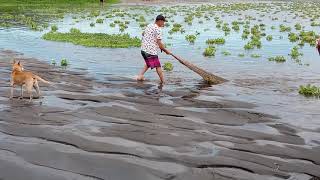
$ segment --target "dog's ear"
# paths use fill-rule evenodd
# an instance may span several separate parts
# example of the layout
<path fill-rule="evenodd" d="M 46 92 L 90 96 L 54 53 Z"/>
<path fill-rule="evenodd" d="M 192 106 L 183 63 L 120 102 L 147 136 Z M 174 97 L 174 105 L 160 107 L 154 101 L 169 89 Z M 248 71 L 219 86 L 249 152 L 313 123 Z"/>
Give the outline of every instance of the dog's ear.
<path fill-rule="evenodd" d="M 21 65 L 20 60 L 17 64 L 20 66 Z"/>

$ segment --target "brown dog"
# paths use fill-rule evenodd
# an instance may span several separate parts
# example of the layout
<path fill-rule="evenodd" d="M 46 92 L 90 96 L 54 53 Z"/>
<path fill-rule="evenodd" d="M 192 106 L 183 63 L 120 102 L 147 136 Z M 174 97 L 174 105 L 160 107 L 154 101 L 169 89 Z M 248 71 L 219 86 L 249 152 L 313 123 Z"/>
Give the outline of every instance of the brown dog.
<path fill-rule="evenodd" d="M 23 98 L 23 86 L 25 86 L 27 91 L 28 92 L 30 97 L 30 102 L 32 99 L 32 91 L 33 87 L 36 91 L 40 99 L 40 91 L 38 83 L 38 80 L 48 84 L 52 84 L 51 83 L 34 74 L 31 72 L 25 72 L 24 73 L 22 63 L 21 65 L 20 60 L 17 64 L 14 59 L 12 68 L 11 79 L 11 92 L 10 99 L 14 98 L 13 97 L 13 91 L 15 87 L 15 85 L 21 86 L 21 94 L 20 98 Z"/>

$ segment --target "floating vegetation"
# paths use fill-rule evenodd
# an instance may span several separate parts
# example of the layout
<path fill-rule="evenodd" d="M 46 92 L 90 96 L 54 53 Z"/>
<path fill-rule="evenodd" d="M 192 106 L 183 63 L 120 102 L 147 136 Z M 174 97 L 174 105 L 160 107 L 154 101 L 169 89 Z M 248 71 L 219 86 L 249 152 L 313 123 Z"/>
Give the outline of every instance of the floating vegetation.
<path fill-rule="evenodd" d="M 195 42 L 196 38 L 196 36 L 194 35 L 186 35 L 185 38 L 189 43 L 193 44 Z"/>
<path fill-rule="evenodd" d="M 173 66 L 172 63 L 168 62 L 165 62 L 163 68 L 165 71 L 172 71 L 173 70 Z"/>
<path fill-rule="evenodd" d="M 241 53 L 237 55 L 240 57 L 245 57 L 245 54 Z"/>
<path fill-rule="evenodd" d="M 251 54 L 251 57 L 254 58 L 260 58 L 262 56 L 259 54 Z"/>
<path fill-rule="evenodd" d="M 216 50 L 214 46 L 211 46 L 207 47 L 203 53 L 204 56 L 215 56 L 215 54 Z"/>
<path fill-rule="evenodd" d="M 271 57 L 267 59 L 270 61 L 274 61 L 278 63 L 282 63 L 287 61 L 286 60 L 284 56 L 278 56 L 274 57 Z"/>
<path fill-rule="evenodd" d="M 299 94 L 303 95 L 307 97 L 318 97 L 319 99 L 320 95 L 320 87 L 315 86 L 310 84 L 309 84 L 305 86 L 301 85 L 299 88 Z"/>
<path fill-rule="evenodd" d="M 291 42 L 295 42 L 299 40 L 299 36 L 297 34 L 293 33 L 289 33 L 288 36 L 288 37 L 290 41 Z"/>
<path fill-rule="evenodd" d="M 68 64 L 67 58 L 66 60 L 65 58 L 61 60 L 60 64 L 63 68 L 64 67 L 68 66 L 69 62 Z"/>
<path fill-rule="evenodd" d="M 56 32 L 58 29 L 57 25 L 52 25 L 51 27 L 51 31 L 54 32 Z"/>
<path fill-rule="evenodd" d="M 312 21 L 311 26 L 320 26 L 320 21 L 319 23 L 313 22 Z"/>
<path fill-rule="evenodd" d="M 96 23 L 102 24 L 103 23 L 103 19 L 98 19 L 97 18 Z"/>
<path fill-rule="evenodd" d="M 44 34 L 42 38 L 46 40 L 56 41 L 63 42 L 70 42 L 77 45 L 81 45 L 89 47 L 119 48 L 138 47 L 140 46 L 141 42 L 140 38 L 135 37 L 131 37 L 127 34 L 114 34 L 112 35 L 100 33 L 66 33 L 51 32 Z"/>
<path fill-rule="evenodd" d="M 267 37 L 266 35 L 266 40 L 268 41 L 272 41 L 273 38 L 272 35 L 268 35 Z"/>
<path fill-rule="evenodd" d="M 279 27 L 280 28 L 280 32 L 290 32 L 291 31 L 291 27 L 283 25 L 282 23 Z"/>
<path fill-rule="evenodd" d="M 295 23 L 295 29 L 297 30 L 301 30 L 302 28 L 301 24 L 297 23 L 296 25 Z"/>
<path fill-rule="evenodd" d="M 224 56 L 228 56 L 232 54 L 231 53 L 227 51 L 223 51 L 222 53 Z"/>
<path fill-rule="evenodd" d="M 215 39 L 210 39 L 206 40 L 206 44 L 207 44 L 211 45 L 216 44 L 220 45 L 225 44 L 225 39 L 223 38 L 217 38 Z"/>
<path fill-rule="evenodd" d="M 96 24 L 92 22 L 91 24 L 90 22 L 90 27 L 94 27 L 95 25 Z"/>
<path fill-rule="evenodd" d="M 296 46 L 291 49 L 291 53 L 289 54 L 291 57 L 291 58 L 296 60 L 297 59 L 301 56 L 304 55 L 297 50 L 300 49 Z"/>

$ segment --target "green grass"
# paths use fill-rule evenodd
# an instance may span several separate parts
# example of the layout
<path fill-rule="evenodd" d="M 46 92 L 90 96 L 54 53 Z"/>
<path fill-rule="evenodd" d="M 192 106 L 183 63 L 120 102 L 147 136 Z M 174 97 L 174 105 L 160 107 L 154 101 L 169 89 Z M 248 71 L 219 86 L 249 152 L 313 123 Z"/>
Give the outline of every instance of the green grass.
<path fill-rule="evenodd" d="M 135 47 L 139 47 L 141 43 L 140 39 L 136 37 L 131 37 L 127 34 L 114 34 L 112 35 L 100 33 L 80 33 L 82 32 L 76 33 L 66 33 L 50 32 L 45 34 L 44 34 L 42 38 L 46 40 L 56 41 L 63 42 L 69 42 L 78 45 L 82 45 L 87 47 L 91 47 L 112 48 L 122 48 Z"/>
<path fill-rule="evenodd" d="M 320 95 L 320 87 L 315 86 L 310 84 L 309 84 L 305 86 L 301 85 L 299 88 L 299 94 L 303 95 L 307 97 L 318 97 L 319 99 Z"/>
<path fill-rule="evenodd" d="M 168 62 L 165 62 L 163 68 L 165 71 L 172 71 L 173 70 L 173 66 L 172 63 Z"/>

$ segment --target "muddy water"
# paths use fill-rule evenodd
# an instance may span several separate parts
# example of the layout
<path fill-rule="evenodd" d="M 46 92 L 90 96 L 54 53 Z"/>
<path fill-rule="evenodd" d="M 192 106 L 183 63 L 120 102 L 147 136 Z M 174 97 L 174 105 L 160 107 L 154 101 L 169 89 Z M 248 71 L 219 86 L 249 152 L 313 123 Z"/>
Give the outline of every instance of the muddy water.
<path fill-rule="evenodd" d="M 169 29 L 164 29 L 165 42 L 173 44 L 170 48 L 173 52 L 198 65 L 229 80 L 229 82 L 211 87 L 205 86 L 199 77 L 168 56 L 160 54 L 161 62 L 170 61 L 174 64 L 174 71 L 165 74 L 168 83 L 160 91 L 157 86 L 157 77 L 155 72 L 147 72 L 148 81 L 144 83 L 135 83 L 132 79 L 139 71 L 143 64 L 139 48 L 115 49 L 88 48 L 67 43 L 45 41 L 40 38 L 45 32 L 36 32 L 21 28 L 13 28 L 0 31 L 0 48 L 13 50 L 23 53 L 22 57 L 25 64 L 34 63 L 34 59 L 26 59 L 30 57 L 50 63 L 51 59 L 58 61 L 66 57 L 70 62 L 69 72 L 50 70 L 54 71 L 44 76 L 59 85 L 51 88 L 45 87 L 44 107 L 30 109 L 36 112 L 36 116 L 44 116 L 45 120 L 39 120 L 35 122 L 32 114 L 23 115 L 19 114 L 32 107 L 18 102 L 7 103 L 6 93 L 2 93 L 0 109 L 4 116 L 1 131 L 0 137 L 7 140 L 0 143 L 2 157 L 9 156 L 8 162 L 23 160 L 14 158 L 12 151 L 29 162 L 52 168 L 49 173 L 60 174 L 51 170 L 62 166 L 66 173 L 65 177 L 85 175 L 108 179 L 102 170 L 94 172 L 82 167 L 84 157 L 96 167 L 116 157 L 91 153 L 112 151 L 144 158 L 143 162 L 134 162 L 129 158 L 117 157 L 119 167 L 126 167 L 133 177 L 156 179 L 153 172 L 160 167 L 156 172 L 158 179 L 167 179 L 172 174 L 186 173 L 179 179 L 186 179 L 189 166 L 198 168 L 192 170 L 195 179 L 209 179 L 209 172 L 197 169 L 208 167 L 236 167 L 236 161 L 243 163 L 240 168 L 245 168 L 245 172 L 236 172 L 246 179 L 286 177 L 290 174 L 293 178 L 306 179 L 312 176 L 319 176 L 319 161 L 317 157 L 319 144 L 320 114 L 318 110 L 320 99 L 306 98 L 298 94 L 298 87 L 308 83 L 319 84 L 320 59 L 314 48 L 307 45 L 301 50 L 304 54 L 302 67 L 288 58 L 287 63 L 279 64 L 267 61 L 267 57 L 288 54 L 293 45 L 287 39 L 287 34 L 269 30 L 272 24 L 277 27 L 283 23 L 270 21 L 267 14 L 263 23 L 267 24 L 266 33 L 274 35 L 274 40 L 270 42 L 262 39 L 262 49 L 247 52 L 242 49 L 246 42 L 241 40 L 241 33 L 232 32 L 226 38 L 226 45 L 218 46 L 215 58 L 206 58 L 201 55 L 206 46 L 204 41 L 209 38 L 223 37 L 224 33 L 214 28 L 215 24 L 213 20 L 199 25 L 195 19 L 196 28 L 189 29 L 185 24 L 186 33 L 171 35 L 167 33 Z M 85 32 L 97 32 L 116 33 L 118 29 L 110 29 L 108 20 L 92 28 L 88 25 L 95 20 L 85 20 L 75 23 L 72 17 L 78 15 L 68 15 L 61 21 L 54 22 L 62 33 L 74 26 Z M 35 154 L 47 151 L 49 147 L 55 147 L 54 143 L 60 144 L 49 151 L 73 165 L 67 166 L 58 161 L 52 164 L 43 154 L 39 157 Z M 202 32 L 194 45 L 189 45 L 183 37 L 196 31 Z M 138 37 L 142 30 L 132 21 L 127 32 Z M 287 25 L 293 26 L 297 21 L 307 24 L 307 20 L 291 19 L 289 14 Z M 74 151 L 80 155 L 69 159 L 63 156 Z M 237 18 L 226 14 L 222 19 L 230 22 Z M 221 177 L 231 174 L 227 168 L 220 172 Z M 259 53 L 263 57 L 256 59 L 249 57 L 253 53 Z M 233 54 L 225 57 L 220 53 L 226 49 Z M 1 54 L 7 61 L 16 55 L 11 56 L 6 53 Z M 35 65 L 28 65 L 35 72 L 42 70 Z M 121 179 L 120 173 L 114 173 L 113 179 Z M 21 148 L 26 140 L 29 149 L 25 150 Z M 238 57 L 238 53 L 246 53 L 245 59 Z M 159 164 L 163 159 L 173 161 L 169 163 Z M 8 83 L 4 73 L 2 77 L 3 84 Z M 113 163 L 109 163 L 110 169 L 118 169 Z M 175 172 L 161 167 L 172 166 Z M 252 172 L 262 175 L 255 177 L 247 172 Z M 176 22 L 183 21 L 183 17 L 177 17 Z M 225 157 L 236 158 L 229 162 Z M 72 76 L 78 73 L 82 76 L 79 78 Z M 279 166 L 275 162 L 281 165 L 279 172 L 275 170 Z M 7 111 L 14 106 L 15 111 Z M 9 134 L 26 137 L 13 137 Z M 134 169 L 137 163 L 142 166 Z M 25 117 L 21 121 L 16 117 Z M 318 33 L 320 28 L 313 28 Z M 204 32 L 205 27 L 211 30 Z M 172 35 L 173 39 L 166 39 Z M 179 99 L 184 96 L 190 98 Z M 3 89 L 8 90 L 4 84 Z M 147 167 L 150 163 L 155 165 Z M 252 162 L 247 161 L 252 158 Z"/>
<path fill-rule="evenodd" d="M 216 23 L 212 19 L 201 24 L 194 20 L 193 29 L 184 24 L 185 34 L 176 33 L 172 35 L 167 34 L 170 28 L 164 28 L 165 43 L 173 44 L 170 48 L 173 52 L 206 69 L 230 80 L 231 81 L 225 84 L 205 89 L 203 94 L 209 98 L 214 94 L 222 95 L 227 98 L 252 102 L 258 105 L 257 110 L 280 116 L 281 121 L 305 128 L 318 129 L 320 116 L 317 109 L 320 101 L 312 98 L 305 98 L 299 95 L 297 91 L 298 87 L 309 83 L 318 84 L 319 76 L 320 59 L 314 48 L 307 45 L 301 50 L 303 54 L 302 63 L 307 65 L 300 66 L 288 57 L 287 62 L 282 64 L 268 62 L 267 58 L 272 56 L 289 54 L 293 44 L 287 40 L 287 33 L 280 33 L 277 27 L 281 24 L 290 25 L 294 30 L 293 25 L 298 22 L 306 26 L 305 30 L 314 30 L 319 33 L 319 27 L 310 28 L 308 20 L 300 18 L 293 19 L 293 15 L 288 12 L 282 12 L 276 15 L 260 12 L 261 17 L 251 23 L 265 23 L 267 35 L 273 35 L 273 41 L 269 42 L 264 39 L 262 40 L 263 48 L 249 52 L 242 50 L 246 41 L 241 40 L 241 34 L 233 31 L 226 38 L 226 45 L 218 46 L 215 58 L 206 58 L 201 55 L 206 46 L 204 42 L 209 38 L 224 37 L 224 32 L 215 28 Z M 118 77 L 131 78 L 139 72 L 143 62 L 138 48 L 118 49 L 87 48 L 70 44 L 45 41 L 40 38 L 44 32 L 35 32 L 20 28 L 15 28 L 0 31 L 0 48 L 5 49 L 12 49 L 23 53 L 27 56 L 44 59 L 49 63 L 53 58 L 57 61 L 66 57 L 71 63 L 71 69 L 83 69 L 96 78 L 103 81 L 107 78 Z M 161 54 L 162 62 L 171 61 L 174 65 L 174 71 L 166 74 L 167 84 L 164 88 L 168 90 L 174 90 L 181 87 L 195 88 L 201 81 L 199 77 L 178 63 L 170 57 Z M 53 23 L 58 25 L 59 31 L 66 32 L 73 26 L 84 32 L 118 33 L 118 28 L 110 28 L 109 23 L 118 18 L 106 19 L 103 24 L 96 24 L 94 28 L 88 25 L 95 21 L 95 17 L 89 20 L 85 19 L 76 23 L 72 16 L 81 16 L 72 14 L 66 16 L 63 20 Z M 125 32 L 133 36 L 140 36 L 141 30 L 135 22 L 131 21 L 129 28 Z M 189 45 L 183 37 L 187 34 L 193 34 L 197 31 L 201 33 L 194 45 Z M 221 19 L 228 22 L 235 20 L 239 17 L 222 13 Z M 146 77 L 156 84 L 157 78 L 155 73 L 148 72 Z M 280 18 L 286 16 L 286 22 L 271 21 L 270 16 Z M 255 14 L 256 10 L 241 12 L 241 17 Z M 183 16 L 176 15 L 175 22 L 183 22 Z M 225 56 L 220 53 L 225 50 L 232 52 L 231 56 Z M 249 56 L 254 53 L 261 54 L 261 58 L 256 59 Z M 245 53 L 246 57 L 242 58 L 238 57 L 238 53 Z M 147 16 L 147 21 L 151 22 L 153 14 Z M 277 30 L 271 30 L 270 26 L 276 26 Z M 131 13 L 140 12 L 131 9 Z M 174 39 L 167 39 L 170 35 Z M 130 20 L 128 17 L 123 19 Z M 101 16 L 97 18 L 105 18 Z"/>

